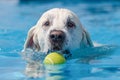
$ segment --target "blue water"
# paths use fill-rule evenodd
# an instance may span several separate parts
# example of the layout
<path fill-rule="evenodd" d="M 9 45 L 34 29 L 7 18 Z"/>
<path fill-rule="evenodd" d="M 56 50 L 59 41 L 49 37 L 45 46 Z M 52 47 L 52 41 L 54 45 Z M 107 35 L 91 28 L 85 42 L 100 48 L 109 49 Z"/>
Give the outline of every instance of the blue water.
<path fill-rule="evenodd" d="M 47 66 L 46 69 L 40 78 L 35 79 L 29 78 L 28 77 L 24 75 L 24 71 L 26 64 L 26 63 L 22 58 L 19 53 L 20 53 L 23 47 L 26 37 L 28 31 L 32 26 L 36 24 L 37 20 L 39 19 L 43 12 L 54 7 L 67 8 L 71 10 L 77 14 L 85 28 L 89 32 L 91 37 L 94 42 L 99 43 L 105 45 L 115 45 L 119 46 L 120 44 L 120 2 L 114 1 L 94 1 L 96 0 L 88 1 L 87 0 L 83 1 L 75 0 L 75 2 L 69 2 L 68 0 L 64 0 L 62 3 L 60 0 L 54 0 L 50 2 L 43 2 L 45 1 L 37 2 L 20 2 L 17 0 L 1 0 L 0 3 L 0 55 L 0 80 L 119 80 L 120 78 L 120 52 L 119 48 L 114 51 L 111 51 L 107 52 L 107 55 L 100 57 L 95 58 L 91 63 L 83 63 L 79 61 L 76 61 L 76 59 L 69 60 L 66 64 L 57 66 Z M 104 48 L 109 50 L 110 47 L 106 47 Z"/>

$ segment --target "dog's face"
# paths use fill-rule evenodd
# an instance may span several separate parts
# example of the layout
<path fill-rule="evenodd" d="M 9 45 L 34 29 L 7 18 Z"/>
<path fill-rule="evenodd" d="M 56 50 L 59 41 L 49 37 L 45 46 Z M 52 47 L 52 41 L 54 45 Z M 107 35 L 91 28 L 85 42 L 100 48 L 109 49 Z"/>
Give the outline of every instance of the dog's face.
<path fill-rule="evenodd" d="M 39 34 L 42 34 L 38 37 L 41 45 L 42 41 L 40 41 L 41 37 L 42 39 L 41 35 L 44 35 L 44 39 L 45 43 L 44 41 L 45 46 L 44 49 L 46 49 L 46 48 L 50 50 L 59 50 L 72 48 L 80 46 L 81 45 L 79 45 L 82 38 L 82 33 L 79 21 L 75 15 L 75 14 L 65 9 L 55 9 L 48 11 L 45 13 L 43 15 L 38 23 L 39 28 L 41 29 Z"/>
<path fill-rule="evenodd" d="M 48 52 L 46 51 L 51 50 L 55 51 L 60 50 L 64 50 L 68 49 L 71 50 L 77 48 L 79 48 L 82 44 L 83 46 L 88 45 L 88 46 L 92 45 L 89 37 L 86 33 L 86 31 L 85 31 L 80 23 L 80 22 L 76 15 L 72 12 L 66 9 L 61 9 L 55 8 L 57 9 L 52 9 L 44 13 L 41 17 L 37 24 L 29 31 L 27 39 L 25 44 L 25 48 L 30 48 L 40 51 Z"/>

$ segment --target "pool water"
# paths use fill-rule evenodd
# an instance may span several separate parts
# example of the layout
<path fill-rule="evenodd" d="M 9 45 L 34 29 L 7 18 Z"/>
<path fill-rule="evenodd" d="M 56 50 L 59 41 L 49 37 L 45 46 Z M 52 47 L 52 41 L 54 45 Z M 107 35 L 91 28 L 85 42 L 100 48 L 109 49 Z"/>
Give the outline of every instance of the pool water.
<path fill-rule="evenodd" d="M 30 1 L 32 2 L 21 2 L 17 0 L 10 0 L 12 1 L 6 0 L 1 0 L 0 3 L 0 10 L 1 8 L 0 15 L 0 80 L 119 80 L 120 78 L 120 49 L 118 49 L 120 48 L 113 50 L 110 49 L 115 47 L 105 46 L 92 53 L 95 54 L 100 54 L 94 60 L 89 63 L 84 63 L 77 60 L 79 58 L 69 60 L 66 64 L 53 66 L 45 66 L 46 70 L 42 73 L 40 77 L 35 79 L 33 78 L 28 78 L 28 77 L 24 75 L 24 70 L 26 66 L 26 61 L 22 59 L 20 53 L 23 48 L 23 45 L 25 41 L 27 33 L 30 28 L 35 25 L 38 19 L 39 19 L 43 12 L 54 7 L 67 8 L 71 10 L 77 14 L 80 19 L 81 23 L 84 25 L 85 29 L 89 32 L 91 37 L 94 42 L 99 43 L 103 45 L 114 45 L 119 46 L 120 44 L 120 6 L 119 1 L 110 1 L 112 0 L 106 1 L 95 1 L 94 3 L 94 0 L 90 1 L 86 0 L 85 1 L 81 0 L 81 1 L 77 0 L 70 2 L 66 0 L 62 2 L 59 0 L 54 0 L 50 2 L 43 2 L 45 1 L 36 2 Z M 87 53 L 86 55 L 90 54 L 91 55 L 92 54 L 91 49 L 87 51 L 91 53 Z"/>

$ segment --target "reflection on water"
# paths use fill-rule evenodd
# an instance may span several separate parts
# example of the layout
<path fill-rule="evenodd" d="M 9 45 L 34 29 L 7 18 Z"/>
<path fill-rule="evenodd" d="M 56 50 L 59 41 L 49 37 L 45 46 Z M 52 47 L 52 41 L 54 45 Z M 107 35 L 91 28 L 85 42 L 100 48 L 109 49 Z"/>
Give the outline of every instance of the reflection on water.
<path fill-rule="evenodd" d="M 30 53 L 26 55 L 22 55 L 25 59 L 26 57 L 27 63 L 28 61 L 26 68 L 26 75 L 29 77 L 37 78 L 38 76 L 38 80 L 40 78 L 45 78 L 47 80 L 65 80 L 71 76 L 72 79 L 77 79 L 78 77 L 81 78 L 90 76 L 98 73 L 104 71 L 115 72 L 119 70 L 119 68 L 117 66 L 113 67 L 106 66 L 107 64 L 103 66 L 99 67 L 99 65 L 98 66 L 94 66 L 94 64 L 100 64 L 101 63 L 101 59 L 109 56 L 113 54 L 114 54 L 114 53 L 118 47 L 119 46 L 107 45 L 104 46 L 101 46 L 90 48 L 80 50 L 80 49 L 73 51 L 74 54 L 71 55 L 73 55 L 68 61 L 67 59 L 67 63 L 62 65 L 43 65 L 42 62 L 43 60 L 40 59 L 45 59 L 40 57 L 44 57 L 42 55 L 38 54 L 38 56 L 33 56 L 33 52 L 32 51 L 32 56 L 30 51 L 27 52 Z M 101 73 L 100 77 L 101 76 L 105 75 L 108 76 L 108 73 L 107 75 L 102 73 Z M 77 75 L 72 75 L 75 74 Z"/>
<path fill-rule="evenodd" d="M 45 65 L 46 71 L 46 78 L 45 76 L 46 80 L 65 80 L 65 76 L 69 74 L 69 70 L 68 72 L 65 68 L 66 68 L 66 65 Z"/>

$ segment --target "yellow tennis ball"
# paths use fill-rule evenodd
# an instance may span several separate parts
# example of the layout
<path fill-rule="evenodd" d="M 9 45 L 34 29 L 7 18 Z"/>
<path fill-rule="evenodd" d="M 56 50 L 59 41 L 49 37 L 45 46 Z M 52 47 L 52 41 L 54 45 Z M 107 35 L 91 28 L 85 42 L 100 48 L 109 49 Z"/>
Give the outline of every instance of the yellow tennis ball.
<path fill-rule="evenodd" d="M 53 53 L 48 54 L 45 58 L 43 62 L 45 64 L 62 64 L 66 62 L 65 58 L 60 54 L 56 52 L 51 52 Z"/>

